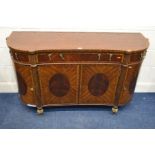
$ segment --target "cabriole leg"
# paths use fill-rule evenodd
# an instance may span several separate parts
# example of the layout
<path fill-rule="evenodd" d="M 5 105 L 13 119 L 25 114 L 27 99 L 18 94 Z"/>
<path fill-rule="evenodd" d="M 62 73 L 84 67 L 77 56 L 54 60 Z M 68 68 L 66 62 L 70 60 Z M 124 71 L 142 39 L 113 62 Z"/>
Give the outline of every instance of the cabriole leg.
<path fill-rule="evenodd" d="M 41 107 L 37 107 L 37 114 L 40 115 L 44 113 L 44 109 Z"/>
<path fill-rule="evenodd" d="M 112 109 L 112 111 L 114 114 L 118 112 L 118 106 L 113 106 Z"/>

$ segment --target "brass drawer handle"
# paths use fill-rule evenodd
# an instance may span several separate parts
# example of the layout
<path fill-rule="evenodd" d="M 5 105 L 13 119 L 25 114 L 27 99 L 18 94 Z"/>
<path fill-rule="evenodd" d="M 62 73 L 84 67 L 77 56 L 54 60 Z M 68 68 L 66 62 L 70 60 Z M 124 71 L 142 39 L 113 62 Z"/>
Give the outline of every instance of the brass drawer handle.
<path fill-rule="evenodd" d="M 18 55 L 19 54 L 15 53 L 15 56 L 18 61 Z"/>
<path fill-rule="evenodd" d="M 64 60 L 64 56 L 61 52 L 59 55 L 60 56 L 62 60 Z"/>
<path fill-rule="evenodd" d="M 49 54 L 48 55 L 50 62 L 52 59 L 51 60 L 52 53 L 51 53 Z"/>
<path fill-rule="evenodd" d="M 113 54 L 110 53 L 109 56 L 109 61 L 111 61 Z"/>
<path fill-rule="evenodd" d="M 98 61 L 102 60 L 101 59 L 101 54 L 99 52 L 98 57 Z"/>
<path fill-rule="evenodd" d="M 145 53 L 141 53 L 141 59 L 143 60 L 145 58 L 145 54 L 147 53 L 143 52 Z"/>

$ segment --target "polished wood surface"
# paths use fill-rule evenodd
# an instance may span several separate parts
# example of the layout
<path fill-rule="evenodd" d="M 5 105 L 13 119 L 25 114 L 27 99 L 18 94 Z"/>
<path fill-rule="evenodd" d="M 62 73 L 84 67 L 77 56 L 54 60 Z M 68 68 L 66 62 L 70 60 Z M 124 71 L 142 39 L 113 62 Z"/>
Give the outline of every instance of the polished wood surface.
<path fill-rule="evenodd" d="M 92 64 L 88 64 L 86 65 L 82 65 L 81 69 L 81 73 L 80 92 L 79 103 L 82 104 L 93 104 L 98 103 L 108 105 L 113 105 L 115 97 L 116 89 L 119 76 L 120 72 L 120 65 L 104 64 L 95 64 L 97 65 Z M 97 78 L 98 74 L 104 75 L 103 76 L 105 78 Z M 95 78 L 96 76 L 96 80 Z M 94 81 L 93 79 L 94 77 Z"/>
<path fill-rule="evenodd" d="M 139 62 L 138 64 L 134 64 L 129 66 L 127 69 L 125 77 L 124 77 L 123 86 L 120 97 L 119 104 L 121 105 L 126 103 L 130 101 L 132 96 L 133 95 L 136 84 L 137 79 L 140 67 L 141 64 Z"/>
<path fill-rule="evenodd" d="M 118 111 L 117 107 L 127 104 L 132 98 L 136 84 L 140 68 L 146 53 L 146 49 L 148 48 L 148 41 L 141 33 L 97 33 L 91 32 L 87 33 L 55 32 L 13 32 L 7 39 L 7 43 L 10 49 L 11 56 L 15 66 L 19 90 L 20 95 L 23 102 L 28 105 L 36 106 L 39 112 L 42 111 L 42 107 L 46 106 L 85 105 L 102 105 L 113 106 L 113 113 Z"/>
<path fill-rule="evenodd" d="M 148 41 L 142 34 L 138 33 L 120 33 L 100 32 L 13 32 L 7 40 L 7 43 L 9 47 L 16 50 L 25 51 L 30 51 L 30 52 L 46 50 L 99 50 L 106 50 L 125 51 L 130 52 L 135 51 L 144 50 L 149 47 L 148 46 Z"/>
<path fill-rule="evenodd" d="M 46 65 L 40 66 L 38 68 L 40 80 L 41 90 L 41 94 L 43 102 L 44 105 L 55 104 L 77 104 L 78 102 L 78 87 L 79 83 L 78 78 L 79 73 L 78 66 L 76 65 L 63 65 L 59 64 L 51 66 L 50 65 Z M 58 76 L 59 74 L 59 78 Z M 57 80 L 56 78 L 57 76 Z M 55 77 L 55 81 L 54 79 Z M 53 78 L 53 82 L 52 80 Z M 53 85 L 53 89 L 52 87 Z"/>
<path fill-rule="evenodd" d="M 26 103 L 37 105 L 35 100 L 34 89 L 33 77 L 32 75 L 30 66 L 22 66 L 18 64 L 15 64 L 16 70 L 16 72 L 18 83 L 19 94 L 21 95 L 21 98 L 25 104 Z"/>

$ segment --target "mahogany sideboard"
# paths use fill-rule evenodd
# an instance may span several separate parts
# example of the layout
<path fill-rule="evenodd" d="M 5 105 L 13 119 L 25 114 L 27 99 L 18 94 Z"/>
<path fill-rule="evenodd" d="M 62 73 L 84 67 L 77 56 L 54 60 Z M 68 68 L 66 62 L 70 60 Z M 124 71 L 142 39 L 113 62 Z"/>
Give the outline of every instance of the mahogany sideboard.
<path fill-rule="evenodd" d="M 19 93 L 22 101 L 27 105 L 33 106 L 37 107 L 38 114 L 43 113 L 43 107 L 48 106 L 84 105 L 103 105 L 112 106 L 112 110 L 115 114 L 118 110 L 118 107 L 126 104 L 132 99 L 139 71 L 144 57 L 149 44 L 148 40 L 140 33 L 123 33 L 101 32 L 13 32 L 7 39 L 7 44 L 10 49 L 11 56 L 14 63 L 18 84 Z"/>

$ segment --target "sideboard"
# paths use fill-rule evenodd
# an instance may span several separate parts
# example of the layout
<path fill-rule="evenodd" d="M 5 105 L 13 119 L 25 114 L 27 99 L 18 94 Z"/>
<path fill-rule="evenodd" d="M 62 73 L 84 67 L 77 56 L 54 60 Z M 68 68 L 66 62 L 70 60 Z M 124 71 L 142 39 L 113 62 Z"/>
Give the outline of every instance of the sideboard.
<path fill-rule="evenodd" d="M 112 111 L 116 114 L 119 106 L 123 106 L 131 100 L 134 92 L 139 71 L 147 49 L 149 45 L 148 39 L 147 39 L 140 33 L 128 33 L 96 32 L 13 32 L 7 39 L 7 44 L 10 50 L 11 56 L 14 63 L 17 78 L 20 97 L 23 102 L 27 105 L 37 107 L 37 113 L 39 114 L 43 113 L 43 107 L 50 106 L 88 105 L 103 105 L 112 106 Z"/>

